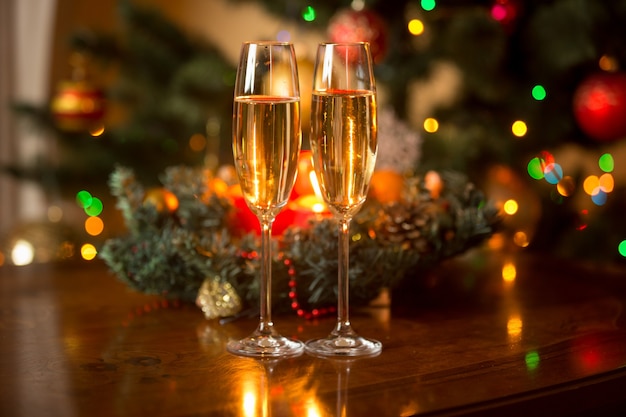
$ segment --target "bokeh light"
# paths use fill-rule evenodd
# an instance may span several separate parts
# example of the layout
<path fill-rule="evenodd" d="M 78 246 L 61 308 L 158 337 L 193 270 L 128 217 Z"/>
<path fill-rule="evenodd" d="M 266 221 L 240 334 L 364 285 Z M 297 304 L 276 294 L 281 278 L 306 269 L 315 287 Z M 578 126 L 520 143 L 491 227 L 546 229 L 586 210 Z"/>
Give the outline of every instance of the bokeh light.
<path fill-rule="evenodd" d="M 81 255 L 83 259 L 88 260 L 93 260 L 97 255 L 97 251 L 94 245 L 88 243 L 81 246 Z"/>
<path fill-rule="evenodd" d="M 418 36 L 424 33 L 424 32 L 425 27 L 422 21 L 418 19 L 413 19 L 409 21 L 408 26 L 409 33 L 414 36 Z"/>
<path fill-rule="evenodd" d="M 513 215 L 517 212 L 519 207 L 517 201 L 513 200 L 514 199 L 509 199 L 504 203 L 503 208 L 504 212 L 509 215 Z"/>
<path fill-rule="evenodd" d="M 496 4 L 492 7 L 491 12 L 491 14 L 494 19 L 498 21 L 500 21 L 505 20 L 507 16 L 507 12 L 506 8 L 502 5 L 498 4 Z"/>
<path fill-rule="evenodd" d="M 609 153 L 606 153 L 599 157 L 598 164 L 599 166 L 602 171 L 608 173 L 612 172 L 614 169 L 614 160 L 613 156 Z"/>
<path fill-rule="evenodd" d="M 102 135 L 105 131 L 105 129 L 104 125 L 99 125 L 94 127 L 89 130 L 89 134 L 93 137 L 98 137 Z"/>
<path fill-rule="evenodd" d="M 277 38 L 278 41 L 283 42 L 290 42 L 291 40 L 291 34 L 289 31 L 285 30 L 280 30 L 277 34 L 276 38 Z"/>
<path fill-rule="evenodd" d="M 543 161 L 538 157 L 533 157 L 529 162 L 527 166 L 527 171 L 531 178 L 539 180 L 544 178 Z"/>
<path fill-rule="evenodd" d="M 526 135 L 528 129 L 526 123 L 520 120 L 516 120 L 512 125 L 511 129 L 513 134 L 518 137 L 522 137 Z"/>
<path fill-rule="evenodd" d="M 421 6 L 423 10 L 427 11 L 431 11 L 435 9 L 436 5 L 436 1 L 434 0 L 421 0 Z"/>
<path fill-rule="evenodd" d="M 56 205 L 50 205 L 47 210 L 47 216 L 49 221 L 55 223 L 56 223 L 62 220 L 63 216 L 63 212 L 62 208 Z"/>
<path fill-rule="evenodd" d="M 576 230 L 579 231 L 585 230 L 588 226 L 587 222 L 587 218 L 590 212 L 586 209 L 582 209 L 579 214 L 577 223 Z"/>
<path fill-rule="evenodd" d="M 620 242 L 618 246 L 618 251 L 621 256 L 626 257 L 626 240 L 624 240 Z"/>
<path fill-rule="evenodd" d="M 34 261 L 35 251 L 34 246 L 27 240 L 20 239 L 16 241 L 11 250 L 11 259 L 13 264 L 21 266 L 30 264 Z"/>
<path fill-rule="evenodd" d="M 591 199 L 593 203 L 599 206 L 601 206 L 605 204 L 607 200 L 607 193 L 598 188 L 598 192 L 591 196 Z"/>
<path fill-rule="evenodd" d="M 516 315 L 509 317 L 509 318 L 507 322 L 507 332 L 510 338 L 511 337 L 515 337 L 520 336 L 522 332 L 523 324 L 521 317 L 518 316 L 520 315 Z"/>
<path fill-rule="evenodd" d="M 607 173 L 605 173 L 599 177 L 599 185 L 600 189 L 606 193 L 609 193 L 613 191 L 614 187 L 614 178 L 611 174 Z"/>
<path fill-rule="evenodd" d="M 196 133 L 191 136 L 189 140 L 189 146 L 192 151 L 197 152 L 203 151 L 206 148 L 207 140 L 205 136 L 199 133 Z"/>
<path fill-rule="evenodd" d="M 84 208 L 85 213 L 90 216 L 97 216 L 101 214 L 103 209 L 103 205 L 102 201 L 98 198 L 97 197 L 93 197 L 90 205 Z"/>
<path fill-rule="evenodd" d="M 515 264 L 511 262 L 508 262 L 503 265 L 502 272 L 502 277 L 505 282 L 511 282 L 515 280 L 516 278 L 516 268 Z"/>
<path fill-rule="evenodd" d="M 561 195 L 565 197 L 569 197 L 573 195 L 576 187 L 574 179 L 570 176 L 565 176 L 557 183 L 557 190 Z"/>
<path fill-rule="evenodd" d="M 607 55 L 603 55 L 599 60 L 598 64 L 600 68 L 601 69 L 608 72 L 613 72 L 619 69 L 619 65 L 616 59 L 613 57 Z"/>
<path fill-rule="evenodd" d="M 550 163 L 545 166 L 544 171 L 544 176 L 546 181 L 551 184 L 555 185 L 559 183 L 563 177 L 563 171 L 561 166 L 557 163 Z"/>
<path fill-rule="evenodd" d="M 85 190 L 80 190 L 76 195 L 76 200 L 78 205 L 83 209 L 91 205 L 92 201 L 92 194 Z"/>
<path fill-rule="evenodd" d="M 528 352 L 525 356 L 525 363 L 528 371 L 533 371 L 539 366 L 540 358 L 538 352 L 533 350 L 533 351 Z"/>
<path fill-rule="evenodd" d="M 536 85 L 531 89 L 531 94 L 534 99 L 538 101 L 541 101 L 545 99 L 547 95 L 547 93 L 545 89 L 542 85 Z"/>
<path fill-rule="evenodd" d="M 600 184 L 599 179 L 598 177 L 594 175 L 589 175 L 591 176 L 586 177 L 583 183 L 583 189 L 587 194 L 591 196 L 598 192 L 600 188 L 599 189 Z"/>
<path fill-rule="evenodd" d="M 525 232 L 521 231 L 517 231 L 514 235 L 513 238 L 513 242 L 518 246 L 524 248 L 528 246 L 530 242 L 529 241 L 528 236 Z"/>
<path fill-rule="evenodd" d="M 437 132 L 439 128 L 439 124 L 437 120 L 433 118 L 426 118 L 423 125 L 424 126 L 424 130 L 429 133 L 433 133 Z"/>
<path fill-rule="evenodd" d="M 553 163 L 555 162 L 555 158 L 553 154 L 546 150 L 542 150 L 539 154 L 539 158 L 543 161 L 544 165 L 544 166 L 548 164 Z"/>
<path fill-rule="evenodd" d="M 313 22 L 316 18 L 316 13 L 315 9 L 311 6 L 307 6 L 303 11 L 302 14 L 302 18 L 307 22 Z"/>
<path fill-rule="evenodd" d="M 85 221 L 84 226 L 85 230 L 89 235 L 93 236 L 97 236 L 101 234 L 104 229 L 104 223 L 100 217 L 94 216 L 89 216 Z"/>

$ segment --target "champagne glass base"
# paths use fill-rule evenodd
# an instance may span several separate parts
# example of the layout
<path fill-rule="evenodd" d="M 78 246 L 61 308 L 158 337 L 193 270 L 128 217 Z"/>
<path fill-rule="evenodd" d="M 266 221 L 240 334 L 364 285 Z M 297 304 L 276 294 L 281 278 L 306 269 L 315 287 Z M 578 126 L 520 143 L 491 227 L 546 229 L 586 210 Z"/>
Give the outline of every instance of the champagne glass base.
<path fill-rule="evenodd" d="M 382 351 L 382 343 L 376 340 L 368 339 L 355 335 L 336 335 L 332 334 L 326 338 L 314 339 L 306 342 L 305 347 L 306 352 L 315 356 L 331 357 L 353 357 L 376 356 Z"/>
<path fill-rule="evenodd" d="M 301 341 L 294 340 L 278 335 L 273 334 L 269 335 L 256 333 L 240 340 L 233 340 L 229 341 L 226 347 L 229 352 L 236 355 L 259 358 L 293 357 L 301 355 L 304 349 L 304 345 Z"/>

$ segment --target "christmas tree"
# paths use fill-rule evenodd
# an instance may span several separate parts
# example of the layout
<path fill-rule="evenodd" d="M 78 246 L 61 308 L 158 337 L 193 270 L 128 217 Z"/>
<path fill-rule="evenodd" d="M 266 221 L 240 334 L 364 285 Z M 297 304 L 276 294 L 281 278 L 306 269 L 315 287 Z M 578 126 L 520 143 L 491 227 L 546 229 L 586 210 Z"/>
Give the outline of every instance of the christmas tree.
<path fill-rule="evenodd" d="M 405 154 L 407 149 L 421 156 L 404 163 L 402 174 L 423 175 L 430 170 L 462 172 L 488 194 L 503 212 L 503 245 L 563 255 L 624 262 L 618 248 L 626 238 L 626 221 L 622 215 L 625 176 L 619 163 L 626 135 L 626 75 L 620 70 L 626 61 L 626 50 L 620 46 L 626 35 L 626 0 L 480 0 L 468 1 L 258 0 L 268 11 L 299 26 L 324 31 L 328 40 L 369 40 L 376 60 L 376 75 L 383 106 L 393 112 L 391 126 L 403 125 L 420 137 L 412 142 L 410 133 L 388 130 L 390 146 Z M 53 172 L 70 196 L 81 188 L 77 181 L 103 184 L 117 165 L 129 167 L 146 183 L 155 184 L 166 167 L 181 164 L 216 168 L 216 160 L 225 165 L 230 159 L 230 127 L 234 69 L 214 46 L 195 39 L 159 13 L 122 0 L 119 9 L 126 28 L 119 36 L 104 33 L 78 32 L 73 38 L 75 77 L 60 88 L 46 109 L 20 104 L 16 110 L 52 132 L 62 149 L 59 161 L 44 165 L 4 167 L 15 176 L 41 178 L 39 170 Z M 86 75 L 103 69 L 116 75 L 101 90 Z"/>
<path fill-rule="evenodd" d="M 284 17 L 323 27 L 329 40 L 362 40 L 372 42 L 377 63 L 376 76 L 395 112 L 423 133 L 422 154 L 418 170 L 451 169 L 466 173 L 500 204 L 514 246 L 561 255 L 623 262 L 625 252 L 626 224 L 621 213 L 625 203 L 624 190 L 626 178 L 618 162 L 623 153 L 626 127 L 626 74 L 621 70 L 626 62 L 626 51 L 621 45 L 626 36 L 626 1 L 566 0 L 539 1 L 501 0 L 467 1 L 450 0 L 392 1 L 373 0 L 367 1 L 268 1 L 262 1 L 267 9 Z"/>

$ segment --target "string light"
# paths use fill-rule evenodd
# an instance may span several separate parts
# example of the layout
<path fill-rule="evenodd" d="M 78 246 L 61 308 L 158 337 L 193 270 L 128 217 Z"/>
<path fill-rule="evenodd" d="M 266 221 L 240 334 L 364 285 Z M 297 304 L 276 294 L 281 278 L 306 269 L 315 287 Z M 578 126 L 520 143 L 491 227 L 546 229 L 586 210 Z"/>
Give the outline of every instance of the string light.
<path fill-rule="evenodd" d="M 89 132 L 92 137 L 98 137 L 102 135 L 105 131 L 105 129 L 104 125 L 100 125 L 92 128 Z"/>
<path fill-rule="evenodd" d="M 424 130 L 429 133 L 433 133 L 437 132 L 439 128 L 439 124 L 437 120 L 433 118 L 426 118 L 423 125 L 424 126 Z"/>
<path fill-rule="evenodd" d="M 556 191 L 552 192 L 551 197 L 553 201 L 559 204 L 563 202 L 563 197 L 569 197 L 573 195 L 576 187 L 574 179 L 570 176 L 564 176 L 563 170 L 560 164 L 556 163 L 553 155 L 546 151 L 542 151 L 540 155 L 531 159 L 527 166 L 527 173 L 535 180 L 545 179 L 549 184 L 556 185 Z M 591 197 L 593 203 L 600 206 L 605 204 L 608 198 L 608 194 L 614 191 L 615 183 L 615 179 L 611 173 L 614 168 L 614 161 L 613 156 L 609 153 L 605 153 L 598 158 L 598 165 L 604 173 L 600 176 L 594 175 L 589 175 L 583 180 L 582 187 L 584 192 Z"/>
<path fill-rule="evenodd" d="M 89 235 L 93 236 L 97 236 L 101 234 L 104 228 L 104 223 L 100 217 L 94 216 L 89 216 L 85 221 L 84 226 L 85 230 Z"/>
<path fill-rule="evenodd" d="M 527 171 L 530 177 L 537 180 L 540 180 L 544 178 L 543 161 L 538 157 L 533 157 L 529 162 L 527 166 Z"/>
<path fill-rule="evenodd" d="M 515 280 L 516 278 L 516 268 L 515 264 L 511 262 L 508 262 L 503 265 L 502 272 L 502 279 L 506 282 L 511 282 Z"/>
<path fill-rule="evenodd" d="M 542 85 L 536 85 L 531 89 L 531 94 L 534 99 L 538 101 L 541 101 L 545 99 L 547 95 L 547 93 L 545 89 Z"/>
<path fill-rule="evenodd" d="M 529 241 L 528 236 L 525 232 L 521 231 L 517 231 L 514 235 L 513 237 L 513 241 L 517 246 L 522 247 L 526 247 L 528 246 L 530 242 Z"/>
<path fill-rule="evenodd" d="M 591 198 L 592 202 L 597 205 L 600 206 L 604 205 L 606 202 L 608 197 L 606 192 L 602 191 L 599 187 L 597 191 L 593 196 L 592 194 Z"/>
<path fill-rule="evenodd" d="M 418 36 L 424 33 L 425 26 L 424 25 L 422 21 L 418 19 L 413 19 L 409 21 L 408 25 L 408 29 L 412 36 Z"/>
<path fill-rule="evenodd" d="M 613 157 L 610 153 L 606 153 L 599 157 L 598 164 L 599 166 L 602 171 L 608 173 L 612 172 L 614 169 L 614 161 Z"/>
<path fill-rule="evenodd" d="M 421 6 L 423 10 L 427 11 L 431 11 L 435 9 L 436 5 L 436 1 L 434 0 L 421 0 Z"/>
<path fill-rule="evenodd" d="M 599 190 L 599 185 L 600 185 L 598 176 L 593 175 L 589 175 L 591 176 L 586 177 L 583 183 L 583 189 L 587 194 L 591 196 Z"/>
<path fill-rule="evenodd" d="M 559 183 L 563 177 L 563 170 L 560 164 L 556 163 L 550 163 L 545 166 L 544 171 L 544 177 L 547 182 L 553 185 L 555 185 Z"/>
<path fill-rule="evenodd" d="M 557 183 L 557 192 L 565 197 L 569 197 L 574 194 L 575 188 L 575 184 L 574 179 L 570 176 L 565 176 Z"/>
<path fill-rule="evenodd" d="M 91 204 L 87 207 L 84 208 L 85 213 L 90 216 L 97 216 L 101 214 L 103 209 L 103 205 L 102 201 L 98 198 L 93 196 Z"/>
<path fill-rule="evenodd" d="M 302 18 L 307 22 L 313 22 L 316 18 L 316 13 L 315 9 L 311 6 L 307 6 L 302 13 Z"/>
<path fill-rule="evenodd" d="M 520 120 L 516 120 L 512 125 L 511 129 L 513 134 L 518 137 L 522 137 L 526 135 L 527 131 L 527 127 L 526 123 Z"/>
<path fill-rule="evenodd" d="M 608 173 L 605 173 L 599 177 L 599 186 L 600 190 L 606 193 L 609 193 L 613 191 L 614 187 L 614 179 L 612 175 Z"/>
<path fill-rule="evenodd" d="M 94 245 L 88 243 L 81 246 L 81 256 L 86 260 L 93 260 L 97 255 L 97 251 Z"/>
<path fill-rule="evenodd" d="M 509 199 L 504 203 L 503 208 L 504 212 L 509 215 L 513 215 L 517 212 L 519 207 L 517 201 L 513 200 L 514 199 Z"/>
<path fill-rule="evenodd" d="M 11 251 L 11 259 L 14 265 L 22 266 L 30 264 L 34 261 L 35 251 L 34 247 L 30 242 L 20 239 L 15 242 Z"/>
<path fill-rule="evenodd" d="M 91 205 L 92 199 L 92 194 L 85 190 L 80 190 L 76 195 L 76 200 L 78 205 L 83 209 Z"/>

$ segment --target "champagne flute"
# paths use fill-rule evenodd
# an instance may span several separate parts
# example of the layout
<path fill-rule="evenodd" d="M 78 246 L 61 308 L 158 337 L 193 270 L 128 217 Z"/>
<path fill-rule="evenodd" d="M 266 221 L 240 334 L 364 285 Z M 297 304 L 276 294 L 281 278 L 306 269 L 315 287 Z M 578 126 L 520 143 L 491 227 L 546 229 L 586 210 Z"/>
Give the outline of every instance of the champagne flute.
<path fill-rule="evenodd" d="M 378 341 L 363 338 L 354 331 L 349 320 L 349 227 L 351 219 L 360 209 L 366 199 L 369 183 L 374 170 L 377 151 L 377 111 L 375 83 L 369 43 L 326 43 L 319 44 L 313 78 L 310 143 L 313 154 L 313 164 L 324 199 L 333 215 L 337 219 L 339 228 L 338 267 L 338 315 L 336 327 L 326 338 L 309 340 L 304 347 L 310 354 L 325 356 L 374 356 L 382 350 L 382 344 Z"/>
<path fill-rule="evenodd" d="M 233 150 L 235 166 L 245 201 L 260 222 L 261 230 L 260 320 L 257 329 L 245 339 L 229 341 L 226 349 L 233 354 L 255 357 L 297 356 L 303 352 L 303 343 L 280 335 L 274 327 L 271 316 L 271 230 L 274 219 L 287 203 L 296 178 L 298 157 L 301 147 L 300 96 L 295 51 L 291 43 L 269 41 L 265 42 L 249 42 L 242 45 L 234 92 L 233 133 Z"/>

